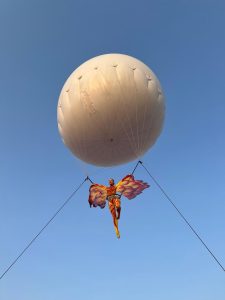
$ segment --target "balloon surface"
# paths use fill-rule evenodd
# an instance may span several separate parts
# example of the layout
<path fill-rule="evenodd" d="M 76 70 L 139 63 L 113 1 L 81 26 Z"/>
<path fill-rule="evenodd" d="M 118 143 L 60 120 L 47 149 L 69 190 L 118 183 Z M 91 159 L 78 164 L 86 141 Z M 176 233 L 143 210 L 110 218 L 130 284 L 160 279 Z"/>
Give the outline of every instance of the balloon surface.
<path fill-rule="evenodd" d="M 58 126 L 61 137 L 68 148 L 72 151 L 75 156 L 84 161 L 91 164 L 101 166 L 110 166 L 117 165 L 131 161 L 142 155 L 154 144 L 162 129 L 164 117 L 164 99 L 162 90 L 159 81 L 153 72 L 142 62 L 130 56 L 119 54 L 105 54 L 91 59 L 84 63 L 73 72 L 67 80 L 63 87 L 59 98 L 57 114 L 58 114 Z"/>

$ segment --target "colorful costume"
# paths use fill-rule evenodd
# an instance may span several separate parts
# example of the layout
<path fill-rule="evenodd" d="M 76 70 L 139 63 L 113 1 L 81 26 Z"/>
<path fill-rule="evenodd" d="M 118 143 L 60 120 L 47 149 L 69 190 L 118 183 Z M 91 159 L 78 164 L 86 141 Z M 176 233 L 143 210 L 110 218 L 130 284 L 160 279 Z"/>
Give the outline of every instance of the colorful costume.
<path fill-rule="evenodd" d="M 91 185 L 89 191 L 89 201 L 90 207 L 95 207 L 99 206 L 102 208 L 104 208 L 106 204 L 106 200 L 108 200 L 109 209 L 112 215 L 114 226 L 115 231 L 118 238 L 120 238 L 120 234 L 118 228 L 118 221 L 120 217 L 121 208 L 120 203 L 120 199 L 122 195 L 126 197 L 130 200 L 134 198 L 141 193 L 144 189 L 149 187 L 148 184 L 140 180 L 135 180 L 133 175 L 127 175 L 120 181 L 115 186 L 113 178 L 109 180 L 110 185 L 109 187 L 103 186 L 105 185 L 93 184 Z"/>

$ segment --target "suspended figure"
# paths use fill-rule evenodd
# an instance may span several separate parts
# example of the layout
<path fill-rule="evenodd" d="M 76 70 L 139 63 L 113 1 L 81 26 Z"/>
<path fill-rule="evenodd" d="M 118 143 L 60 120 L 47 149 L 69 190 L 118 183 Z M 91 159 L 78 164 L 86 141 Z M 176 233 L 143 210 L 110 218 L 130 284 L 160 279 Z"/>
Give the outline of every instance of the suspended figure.
<path fill-rule="evenodd" d="M 134 198 L 141 193 L 144 189 L 149 187 L 149 185 L 141 180 L 135 180 L 133 175 L 127 175 L 120 181 L 116 185 L 113 178 L 109 179 L 109 186 L 107 187 L 103 185 L 97 184 L 91 184 L 89 191 L 89 201 L 90 207 L 100 207 L 103 209 L 106 205 L 106 201 L 108 201 L 108 206 L 112 216 L 113 220 L 114 227 L 116 234 L 117 238 L 120 238 L 120 233 L 118 227 L 118 221 L 120 218 L 121 207 L 121 203 L 120 199 L 122 195 L 130 200 Z"/>

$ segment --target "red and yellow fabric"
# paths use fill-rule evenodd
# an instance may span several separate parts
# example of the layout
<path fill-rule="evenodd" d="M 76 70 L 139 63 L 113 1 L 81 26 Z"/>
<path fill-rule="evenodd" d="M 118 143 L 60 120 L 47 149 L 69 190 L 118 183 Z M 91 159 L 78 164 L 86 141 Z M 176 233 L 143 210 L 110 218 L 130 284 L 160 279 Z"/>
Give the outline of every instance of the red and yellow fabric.
<path fill-rule="evenodd" d="M 119 239 L 120 235 L 118 228 L 118 220 L 120 216 L 120 209 L 121 211 L 120 202 L 120 196 L 122 195 L 130 200 L 134 198 L 141 193 L 145 189 L 149 187 L 149 185 L 141 180 L 135 180 L 133 175 L 127 175 L 120 181 L 115 185 L 107 187 L 103 185 L 97 184 L 91 184 L 89 191 L 89 201 L 90 207 L 95 207 L 100 206 L 98 207 L 104 208 L 106 204 L 106 200 L 108 200 L 109 208 L 113 218 L 114 228 Z"/>

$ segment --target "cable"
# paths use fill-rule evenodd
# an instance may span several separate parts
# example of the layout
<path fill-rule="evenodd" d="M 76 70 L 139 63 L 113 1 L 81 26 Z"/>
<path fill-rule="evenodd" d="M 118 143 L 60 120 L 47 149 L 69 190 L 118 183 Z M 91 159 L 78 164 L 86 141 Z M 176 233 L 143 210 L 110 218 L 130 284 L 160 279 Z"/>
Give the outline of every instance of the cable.
<path fill-rule="evenodd" d="M 138 165 L 142 163 L 141 161 L 138 161 L 135 166 L 131 174 L 133 175 L 136 170 L 138 166 Z M 86 180 L 90 181 L 91 184 L 95 184 L 94 183 L 88 175 L 86 178 Z"/>
<path fill-rule="evenodd" d="M 133 175 L 138 166 L 138 165 L 142 163 L 141 161 L 138 161 L 133 170 L 131 174 Z"/>
<path fill-rule="evenodd" d="M 196 231 L 192 226 L 190 223 L 184 216 L 171 199 L 165 191 L 157 181 L 150 173 L 147 168 L 143 165 L 143 162 L 139 161 L 139 162 L 149 175 L 161 191 L 169 201 L 176 210 L 181 217 L 189 227 L 191 230 L 199 240 L 205 248 L 207 250 L 224 272 L 225 272 L 225 268 L 223 266 L 216 257 L 199 235 Z"/>
<path fill-rule="evenodd" d="M 16 263 L 29 248 L 41 234 L 53 220 L 61 211 L 76 193 L 89 178 L 87 176 L 84 180 L 72 193 L 65 201 L 44 226 L 34 237 L 22 251 L 14 260 L 9 266 L 3 273 L 0 277 L 0 281 L 8 272 Z"/>
<path fill-rule="evenodd" d="M 90 184 L 94 184 L 94 183 L 90 178 L 88 175 L 86 178 L 86 180 L 88 180 L 92 183 Z"/>

